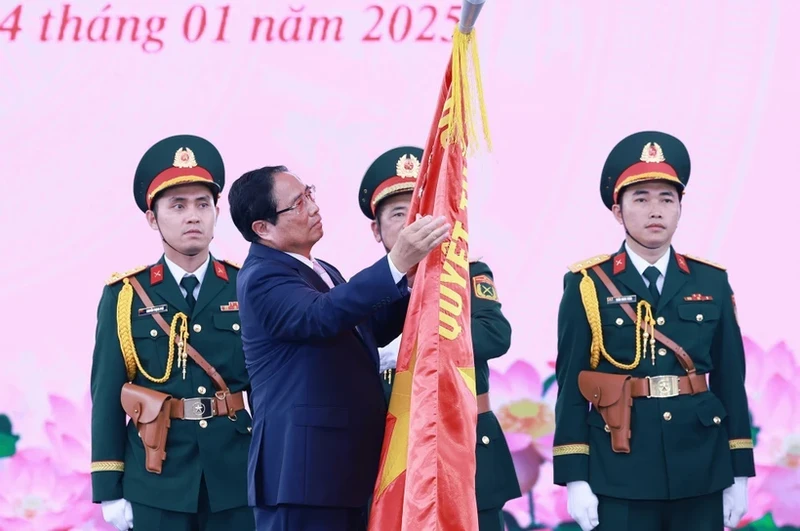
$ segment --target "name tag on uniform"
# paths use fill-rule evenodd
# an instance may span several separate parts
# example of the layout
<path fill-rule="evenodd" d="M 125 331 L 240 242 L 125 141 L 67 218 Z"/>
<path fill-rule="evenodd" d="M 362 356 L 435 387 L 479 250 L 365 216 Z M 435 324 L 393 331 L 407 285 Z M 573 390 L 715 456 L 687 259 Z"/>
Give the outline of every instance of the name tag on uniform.
<path fill-rule="evenodd" d="M 153 314 L 167 312 L 169 307 L 165 304 L 160 305 L 142 308 L 138 310 L 138 315 L 141 316 L 149 315 Z"/>
<path fill-rule="evenodd" d="M 228 303 L 228 304 L 220 306 L 220 310 L 223 312 L 239 311 L 239 306 L 238 301 L 232 301 Z"/>
<path fill-rule="evenodd" d="M 619 297 L 607 297 L 607 305 L 620 304 L 625 304 L 634 303 L 638 300 L 636 295 L 627 295 Z"/>

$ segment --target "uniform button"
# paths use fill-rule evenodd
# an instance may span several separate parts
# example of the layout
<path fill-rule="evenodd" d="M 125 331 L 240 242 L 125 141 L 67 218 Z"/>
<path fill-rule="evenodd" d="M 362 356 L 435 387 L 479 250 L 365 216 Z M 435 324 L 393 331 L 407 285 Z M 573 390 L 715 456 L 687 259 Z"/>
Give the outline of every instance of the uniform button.
<path fill-rule="evenodd" d="M 664 325 L 665 323 L 665 318 L 662 316 L 657 318 L 657 324 L 660 325 Z"/>
<path fill-rule="evenodd" d="M 719 425 L 721 422 L 721 421 L 720 417 L 716 416 L 712 418 L 714 423 L 715 424 Z"/>
<path fill-rule="evenodd" d="M 604 430 L 608 433 L 610 433 L 611 430 L 610 429 L 608 425 L 607 424 L 604 426 Z"/>
<path fill-rule="evenodd" d="M 490 440 L 488 436 L 483 436 L 481 440 L 484 445 L 488 445 L 490 441 Z"/>
<path fill-rule="evenodd" d="M 159 334 L 158 333 L 156 329 L 152 329 L 150 332 L 151 337 L 155 337 Z"/>
<path fill-rule="evenodd" d="M 240 325 L 238 323 L 234 323 L 232 326 L 232 329 L 235 331 L 239 331 L 240 329 Z"/>
<path fill-rule="evenodd" d="M 200 421 L 199 422 L 199 426 L 202 428 L 206 428 L 208 424 L 206 420 L 202 420 Z"/>
<path fill-rule="evenodd" d="M 248 433 L 251 433 L 252 432 L 252 428 L 253 427 L 249 426 L 247 428 Z"/>
<path fill-rule="evenodd" d="M 202 328 L 200 324 L 196 324 L 194 325 L 193 326 L 193 331 L 197 333 L 201 332 Z"/>
<path fill-rule="evenodd" d="M 667 349 L 663 348 L 659 348 L 658 350 L 658 354 L 661 356 L 665 356 L 667 353 Z"/>
<path fill-rule="evenodd" d="M 199 394 L 204 395 L 206 392 L 207 391 L 205 387 L 203 386 L 199 386 L 197 390 Z"/>
<path fill-rule="evenodd" d="M 704 317 L 703 318 L 703 314 L 697 314 L 696 318 L 697 322 L 702 322 Z"/>
<path fill-rule="evenodd" d="M 672 416 L 670 412 L 665 412 L 663 415 L 664 420 L 669 421 L 671 420 Z"/>
<path fill-rule="evenodd" d="M 616 323 L 619 327 L 620 326 L 624 324 L 624 322 L 623 318 L 619 317 L 616 319 Z"/>

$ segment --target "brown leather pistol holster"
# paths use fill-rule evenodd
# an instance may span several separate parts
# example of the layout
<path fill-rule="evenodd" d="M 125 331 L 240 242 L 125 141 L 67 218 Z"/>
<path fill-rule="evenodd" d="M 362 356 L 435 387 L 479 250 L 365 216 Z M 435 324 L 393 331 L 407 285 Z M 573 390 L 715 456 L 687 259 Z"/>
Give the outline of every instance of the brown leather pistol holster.
<path fill-rule="evenodd" d="M 650 397 L 651 390 L 650 385 L 656 378 L 633 378 L 629 375 L 611 374 L 587 370 L 579 372 L 578 379 L 579 389 L 583 397 L 595 407 L 604 420 L 610 433 L 612 450 L 617 453 L 630 453 L 631 423 L 631 411 L 634 397 Z M 658 330 L 654 330 L 654 338 L 672 350 L 682 367 L 687 372 L 686 376 L 672 377 L 677 388 L 675 394 L 697 394 L 708 390 L 705 375 L 697 374 L 695 365 L 687 352 L 679 345 Z M 593 270 L 613 296 L 618 298 L 623 296 L 600 266 L 592 266 Z M 633 322 L 637 321 L 636 314 L 629 303 L 619 305 Z M 641 323 L 642 330 L 646 331 L 645 324 Z"/>
<path fill-rule="evenodd" d="M 170 408 L 171 396 L 145 387 L 130 383 L 125 383 L 121 391 L 121 401 L 123 409 L 131 419 L 138 431 L 144 447 L 146 462 L 146 470 L 151 473 L 160 474 L 162 470 L 162 462 L 166 457 L 166 444 L 168 431 L 171 425 L 170 414 Z"/>
<path fill-rule="evenodd" d="M 121 389 L 121 400 L 123 409 L 133 421 L 142 439 L 146 455 L 146 471 L 160 475 L 162 468 L 162 463 L 166 458 L 166 446 L 167 434 L 171 423 L 170 418 L 184 418 L 185 409 L 182 400 L 175 399 L 170 395 L 127 382 Z M 212 416 L 226 415 L 232 421 L 236 421 L 236 412 L 244 409 L 244 399 L 241 392 L 232 393 L 222 377 L 191 344 L 186 344 L 187 353 L 213 381 L 216 391 L 213 401 L 215 405 L 212 410 Z M 136 278 L 132 277 L 128 279 L 145 306 L 152 307 L 153 303 Z M 170 326 L 160 314 L 154 312 L 151 316 L 166 334 L 170 335 Z M 175 336 L 174 340 L 177 345 L 181 339 Z"/>
<path fill-rule="evenodd" d="M 631 390 L 631 376 L 603 373 L 591 371 L 581 371 L 578 376 L 579 389 L 584 398 L 592 404 L 604 420 L 610 432 L 612 450 L 617 453 L 630 453 L 632 395 Z"/>

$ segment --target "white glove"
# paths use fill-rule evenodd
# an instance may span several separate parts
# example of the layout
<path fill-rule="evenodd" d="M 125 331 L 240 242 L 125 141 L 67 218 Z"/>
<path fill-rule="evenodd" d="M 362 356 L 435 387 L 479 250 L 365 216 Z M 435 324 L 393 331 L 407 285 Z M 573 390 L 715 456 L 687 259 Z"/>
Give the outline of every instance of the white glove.
<path fill-rule="evenodd" d="M 104 520 L 120 531 L 127 531 L 133 528 L 133 517 L 131 503 L 124 499 L 101 502 L 101 506 Z"/>
<path fill-rule="evenodd" d="M 396 366 L 402 335 L 402 334 L 390 343 L 384 347 L 378 349 L 380 358 L 380 372 L 390 369 L 396 368 Z"/>
<path fill-rule="evenodd" d="M 723 517 L 725 526 L 731 528 L 736 528 L 744 515 L 747 511 L 748 506 L 747 495 L 747 477 L 737 477 L 733 479 L 735 483 L 723 491 Z"/>
<path fill-rule="evenodd" d="M 589 484 L 584 481 L 567 482 L 568 498 L 567 506 L 569 515 L 577 522 L 583 531 L 590 531 L 599 525 L 598 508 L 599 500 L 592 491 Z"/>

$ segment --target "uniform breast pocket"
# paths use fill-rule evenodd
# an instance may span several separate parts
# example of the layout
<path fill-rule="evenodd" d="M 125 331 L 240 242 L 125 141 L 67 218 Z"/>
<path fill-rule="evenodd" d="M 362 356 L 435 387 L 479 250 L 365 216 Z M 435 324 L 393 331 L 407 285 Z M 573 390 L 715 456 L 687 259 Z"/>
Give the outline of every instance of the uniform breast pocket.
<path fill-rule="evenodd" d="M 241 326 L 238 312 L 233 312 L 229 313 L 221 313 L 213 316 L 214 328 L 221 332 L 228 332 L 239 336 L 241 332 Z"/>
<path fill-rule="evenodd" d="M 168 336 L 152 318 L 135 320 L 131 324 L 131 334 L 133 338 L 137 356 L 138 356 L 142 365 L 147 372 L 157 378 L 161 377 L 165 373 L 167 363 L 169 340 Z"/>
<path fill-rule="evenodd" d="M 720 318 L 720 308 L 716 305 L 712 303 L 687 303 L 678 306 L 678 314 L 681 324 L 681 336 L 691 338 L 690 342 L 696 347 L 710 344 Z M 690 351 L 692 350 L 691 345 L 683 345 Z M 683 335 L 684 330 L 688 333 Z"/>
<path fill-rule="evenodd" d="M 213 315 L 213 325 L 214 333 L 206 336 L 204 340 L 212 344 L 213 351 L 222 354 L 217 362 L 218 368 L 225 367 L 225 378 L 243 378 L 245 374 L 245 367 L 244 356 L 241 339 L 241 326 L 238 312 L 225 312 Z M 227 382 L 230 386 L 233 382 Z"/>
<path fill-rule="evenodd" d="M 622 363 L 632 363 L 635 353 L 635 323 L 619 306 L 615 306 L 601 307 L 600 312 L 604 346 L 611 356 L 618 361 Z"/>

